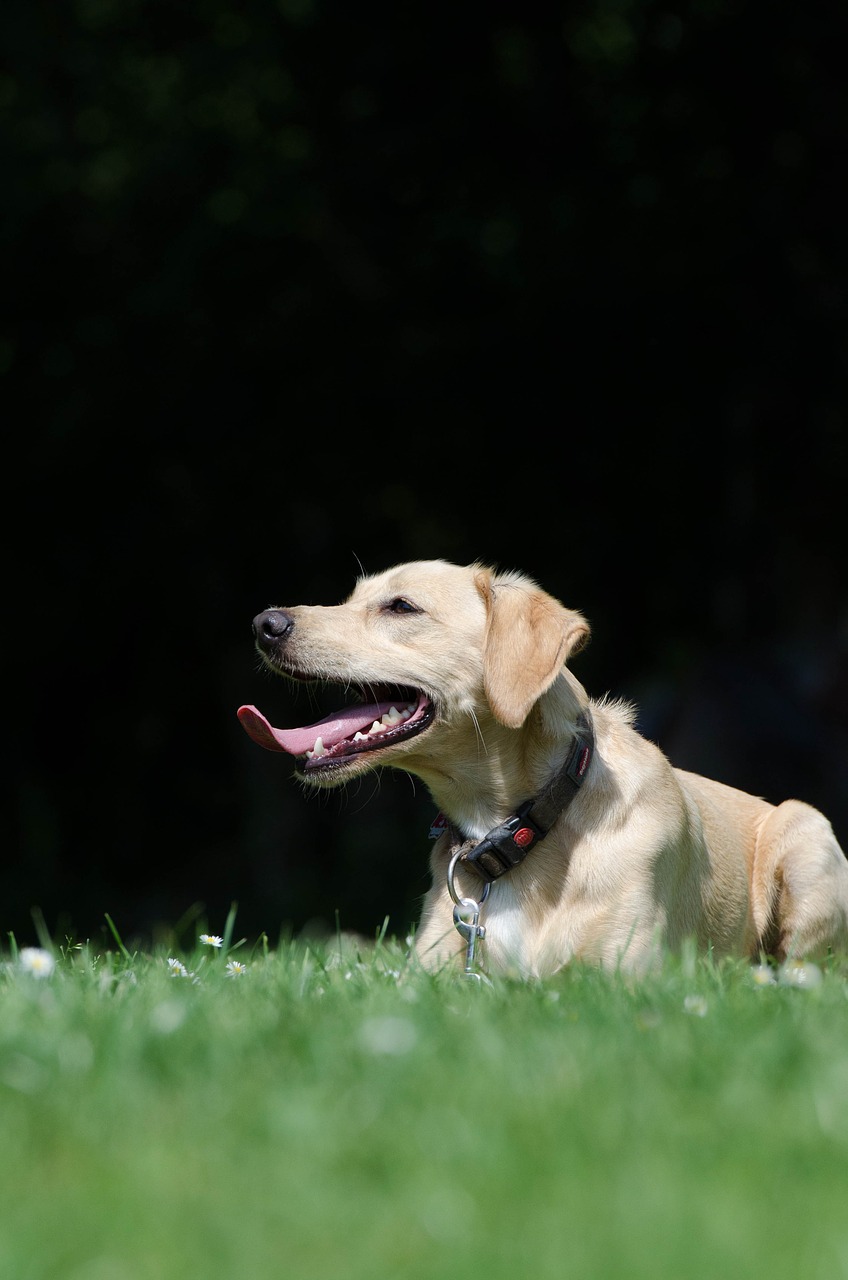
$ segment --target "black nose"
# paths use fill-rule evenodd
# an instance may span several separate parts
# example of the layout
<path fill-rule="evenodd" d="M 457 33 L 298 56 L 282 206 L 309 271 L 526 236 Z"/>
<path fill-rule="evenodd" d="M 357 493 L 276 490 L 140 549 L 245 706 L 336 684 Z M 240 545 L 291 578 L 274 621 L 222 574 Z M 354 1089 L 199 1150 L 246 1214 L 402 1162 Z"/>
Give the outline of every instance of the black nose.
<path fill-rule="evenodd" d="M 271 609 L 258 614 L 253 620 L 253 630 L 257 643 L 265 649 L 286 638 L 294 627 L 295 619 L 291 614 L 283 610 Z"/>

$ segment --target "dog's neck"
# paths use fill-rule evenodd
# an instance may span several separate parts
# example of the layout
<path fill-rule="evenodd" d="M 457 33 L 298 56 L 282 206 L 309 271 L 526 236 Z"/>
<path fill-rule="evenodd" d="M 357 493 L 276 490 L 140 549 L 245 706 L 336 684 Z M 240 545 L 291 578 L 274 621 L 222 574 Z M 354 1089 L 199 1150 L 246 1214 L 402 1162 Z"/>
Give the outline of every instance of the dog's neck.
<path fill-rule="evenodd" d="M 522 802 L 508 818 L 494 827 L 480 840 L 468 840 L 454 827 L 450 827 L 451 850 L 451 868 L 459 860 L 474 868 L 478 875 L 487 882 L 495 881 L 521 864 L 538 843 L 543 840 L 579 794 L 594 754 L 595 742 L 591 715 L 585 714 L 580 716 L 569 754 L 562 767 L 553 774 L 539 793 Z"/>
<path fill-rule="evenodd" d="M 422 770 L 420 775 L 427 785 L 437 806 L 464 838 L 478 841 L 516 810 L 519 805 L 538 794 L 568 759 L 589 705 L 588 694 L 569 672 L 564 673 L 534 706 L 524 725 L 512 730 L 482 719 L 469 730 L 469 742 L 463 751 L 450 753 L 452 768 L 450 775 Z"/>

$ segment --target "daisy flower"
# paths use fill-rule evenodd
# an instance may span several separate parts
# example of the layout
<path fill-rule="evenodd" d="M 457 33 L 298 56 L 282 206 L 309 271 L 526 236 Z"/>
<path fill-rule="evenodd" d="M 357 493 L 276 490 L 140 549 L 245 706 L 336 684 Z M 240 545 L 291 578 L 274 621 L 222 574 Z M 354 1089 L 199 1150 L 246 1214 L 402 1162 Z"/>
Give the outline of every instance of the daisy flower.
<path fill-rule="evenodd" d="M 55 960 L 52 954 L 45 949 L 34 947 L 24 947 L 19 954 L 19 962 L 22 970 L 39 978 L 50 977 L 55 967 Z"/>
<path fill-rule="evenodd" d="M 204 944 L 214 948 L 221 948 L 223 941 L 222 936 L 207 934 L 201 934 L 199 937 L 201 942 Z"/>
<path fill-rule="evenodd" d="M 175 977 L 187 977 L 188 973 L 186 967 L 177 958 L 168 958 L 167 962 L 169 973 Z"/>
<path fill-rule="evenodd" d="M 795 962 L 787 961 L 779 971 L 778 980 L 781 985 L 810 989 L 820 986 L 823 980 L 822 972 L 817 965 L 807 962 Z"/>
<path fill-rule="evenodd" d="M 231 960 L 227 962 L 226 969 L 228 976 L 239 976 L 245 974 L 247 971 L 247 966 L 242 962 L 235 960 Z"/>

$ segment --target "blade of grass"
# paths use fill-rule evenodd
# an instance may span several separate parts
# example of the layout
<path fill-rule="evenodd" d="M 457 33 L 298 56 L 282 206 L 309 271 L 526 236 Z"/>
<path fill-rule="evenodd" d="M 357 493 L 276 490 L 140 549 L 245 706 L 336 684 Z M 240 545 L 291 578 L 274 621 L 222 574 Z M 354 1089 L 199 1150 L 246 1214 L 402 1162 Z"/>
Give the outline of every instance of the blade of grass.
<path fill-rule="evenodd" d="M 53 942 L 48 930 L 46 924 L 42 911 L 39 907 L 33 907 L 31 913 L 36 934 L 38 938 L 39 944 L 43 949 L 51 953 L 54 951 Z"/>
<path fill-rule="evenodd" d="M 222 955 L 226 955 L 231 948 L 232 937 L 238 906 L 237 902 L 233 901 L 227 916 L 224 929 L 221 951 Z"/>
<path fill-rule="evenodd" d="M 123 957 L 131 964 L 134 957 L 128 950 L 122 940 L 117 929 L 109 913 L 104 913 L 105 919 Z"/>

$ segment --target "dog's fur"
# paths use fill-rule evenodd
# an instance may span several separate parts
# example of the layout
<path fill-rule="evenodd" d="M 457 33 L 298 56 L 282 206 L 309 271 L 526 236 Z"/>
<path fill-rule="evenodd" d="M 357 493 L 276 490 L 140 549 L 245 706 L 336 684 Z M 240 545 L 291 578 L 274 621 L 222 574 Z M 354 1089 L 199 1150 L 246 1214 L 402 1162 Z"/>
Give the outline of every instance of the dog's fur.
<path fill-rule="evenodd" d="M 284 611 L 291 623 L 285 636 L 257 640 L 264 662 L 280 673 L 368 690 L 393 685 L 425 692 L 436 711 L 431 723 L 416 734 L 318 766 L 309 761 L 300 776 L 316 786 L 337 786 L 379 766 L 391 766 L 422 778 L 438 807 L 465 837 L 478 840 L 541 790 L 569 754 L 579 713 L 589 710 L 596 740 L 595 754 L 576 798 L 525 861 L 493 883 L 480 917 L 487 932 L 480 951 L 490 972 L 545 975 L 576 959 L 639 972 L 689 939 L 719 956 L 795 958 L 823 955 L 848 943 L 848 863 L 824 815 L 794 798 L 777 805 L 672 766 L 660 750 L 634 730 L 632 709 L 618 702 L 591 699 L 565 664 L 588 640 L 589 624 L 522 574 L 423 560 L 360 579 L 348 601 L 333 607 L 298 606 Z M 425 898 L 415 949 L 428 969 L 456 962 L 464 955 L 446 883 L 449 841 L 444 835 L 432 849 L 432 886 Z M 466 867 L 457 876 L 462 893 L 479 900 L 483 883 Z"/>

